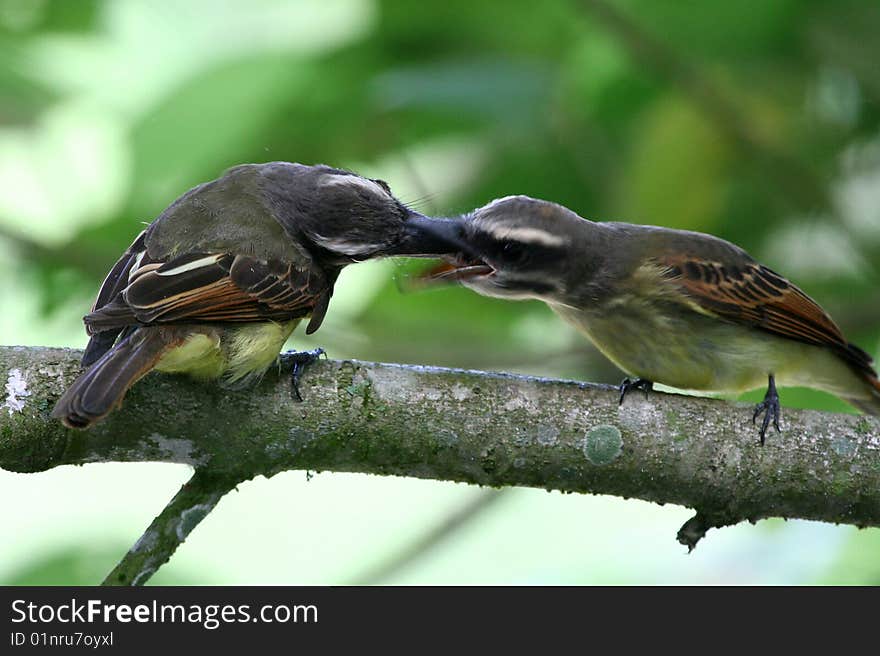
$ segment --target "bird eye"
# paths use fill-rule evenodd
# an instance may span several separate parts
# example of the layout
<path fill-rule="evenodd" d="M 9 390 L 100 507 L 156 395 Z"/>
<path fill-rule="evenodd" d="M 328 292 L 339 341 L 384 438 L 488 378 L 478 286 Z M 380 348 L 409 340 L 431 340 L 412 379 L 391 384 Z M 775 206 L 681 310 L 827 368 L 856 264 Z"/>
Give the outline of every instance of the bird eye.
<path fill-rule="evenodd" d="M 508 240 L 503 242 L 501 248 L 504 259 L 510 262 L 517 263 L 523 263 L 527 261 L 529 256 L 529 252 L 528 247 L 519 242 Z"/>

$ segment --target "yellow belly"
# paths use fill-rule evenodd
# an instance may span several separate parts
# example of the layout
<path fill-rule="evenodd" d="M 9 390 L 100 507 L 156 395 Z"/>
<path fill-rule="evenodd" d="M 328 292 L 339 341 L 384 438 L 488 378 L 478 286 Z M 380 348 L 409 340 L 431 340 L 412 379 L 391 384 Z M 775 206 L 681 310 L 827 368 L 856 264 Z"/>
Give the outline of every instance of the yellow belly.
<path fill-rule="evenodd" d="M 222 377 L 228 383 L 247 383 L 251 378 L 261 376 L 276 359 L 283 346 L 299 322 L 296 320 L 284 323 L 266 322 L 249 324 L 233 327 L 194 326 L 192 334 L 182 345 L 167 352 L 156 365 L 156 370 L 168 373 L 184 373 L 198 379 L 214 379 Z"/>
<path fill-rule="evenodd" d="M 559 307 L 553 309 L 584 333 L 606 357 L 628 374 L 680 389 L 736 393 L 764 386 L 772 373 L 780 386 L 807 386 L 846 396 L 861 392 L 864 386 L 845 363 L 827 349 L 775 336 L 766 332 L 727 322 L 683 309 L 673 309 L 669 307 L 631 307 L 616 307 L 614 311 L 591 313 Z"/>

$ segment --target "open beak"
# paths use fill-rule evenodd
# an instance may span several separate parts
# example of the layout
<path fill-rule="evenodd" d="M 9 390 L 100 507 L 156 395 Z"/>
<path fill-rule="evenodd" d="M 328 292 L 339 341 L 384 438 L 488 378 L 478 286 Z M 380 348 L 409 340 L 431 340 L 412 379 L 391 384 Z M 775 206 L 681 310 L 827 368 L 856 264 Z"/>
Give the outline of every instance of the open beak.
<path fill-rule="evenodd" d="M 419 286 L 431 285 L 444 282 L 457 282 L 494 273 L 494 269 L 484 261 L 465 237 L 465 218 L 433 218 L 414 213 L 406 222 L 405 234 L 397 249 L 399 254 L 414 257 L 441 257 L 444 262 L 423 272 L 416 277 Z"/>
<path fill-rule="evenodd" d="M 418 276 L 418 280 L 424 284 L 429 284 L 447 282 L 461 282 L 473 278 L 494 274 L 494 268 L 480 261 L 474 262 L 468 260 L 460 256 L 453 257 L 445 256 L 446 261 L 423 272 Z"/>

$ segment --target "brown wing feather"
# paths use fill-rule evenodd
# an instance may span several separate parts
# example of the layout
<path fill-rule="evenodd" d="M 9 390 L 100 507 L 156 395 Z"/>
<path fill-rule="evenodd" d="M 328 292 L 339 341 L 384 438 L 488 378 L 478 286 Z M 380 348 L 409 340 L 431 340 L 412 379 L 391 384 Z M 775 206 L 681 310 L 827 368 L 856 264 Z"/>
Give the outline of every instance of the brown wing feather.
<path fill-rule="evenodd" d="M 107 275 L 102 283 L 92 308 L 92 312 L 102 308 L 110 303 L 127 285 L 131 269 L 135 267 L 139 256 L 145 249 L 145 243 L 146 231 L 142 231 L 116 263 Z M 87 345 L 81 362 L 84 367 L 90 366 L 105 354 L 114 344 L 122 331 L 122 326 L 117 328 L 100 332 L 92 335 Z"/>
<path fill-rule="evenodd" d="M 792 283 L 770 269 L 753 261 L 733 266 L 686 256 L 667 256 L 662 263 L 667 267 L 669 277 L 679 283 L 689 298 L 702 309 L 725 319 L 750 326 L 784 337 L 807 343 L 831 348 L 859 371 L 875 376 L 870 356 L 856 346 L 848 342 L 837 325 L 819 305 Z"/>
<path fill-rule="evenodd" d="M 140 233 L 104 279 L 92 308 L 92 311 L 99 309 L 111 301 L 127 286 L 130 271 L 134 267 L 139 255 L 145 250 L 146 229 Z"/>
<path fill-rule="evenodd" d="M 276 261 L 265 262 L 253 257 L 228 253 L 187 253 L 165 262 L 152 260 L 147 254 L 140 255 L 135 266 L 126 271 L 128 282 L 111 300 L 85 317 L 86 328 L 93 334 L 135 324 L 151 324 L 202 321 L 250 322 L 264 320 L 286 321 L 309 315 L 322 298 L 332 292 L 332 283 L 314 266 L 301 267 Z"/>

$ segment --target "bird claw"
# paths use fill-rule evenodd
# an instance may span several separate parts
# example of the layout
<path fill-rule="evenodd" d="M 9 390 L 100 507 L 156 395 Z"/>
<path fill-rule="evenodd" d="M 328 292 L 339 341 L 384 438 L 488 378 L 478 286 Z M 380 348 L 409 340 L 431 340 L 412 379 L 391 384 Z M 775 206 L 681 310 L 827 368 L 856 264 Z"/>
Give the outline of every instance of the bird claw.
<path fill-rule="evenodd" d="M 646 400 L 648 397 L 649 393 L 653 388 L 653 382 L 647 379 L 639 378 L 635 380 L 631 380 L 630 378 L 625 378 L 619 386 L 619 404 L 621 406 L 628 392 L 634 389 L 640 389 L 644 391 Z"/>
<path fill-rule="evenodd" d="M 298 402 L 303 401 L 299 388 L 299 382 L 304 371 L 308 366 L 316 361 L 322 356 L 327 357 L 325 350 L 319 347 L 310 351 L 289 351 L 285 353 L 285 358 L 292 362 L 291 377 L 291 397 Z"/>
<path fill-rule="evenodd" d="M 768 389 L 764 399 L 761 403 L 757 404 L 753 414 L 753 425 L 755 425 L 758 417 L 763 413 L 764 415 L 759 433 L 761 445 L 765 445 L 765 440 L 766 432 L 772 420 L 776 433 L 780 432 L 779 420 L 781 415 L 781 408 L 778 395 L 773 377 L 770 377 Z"/>

